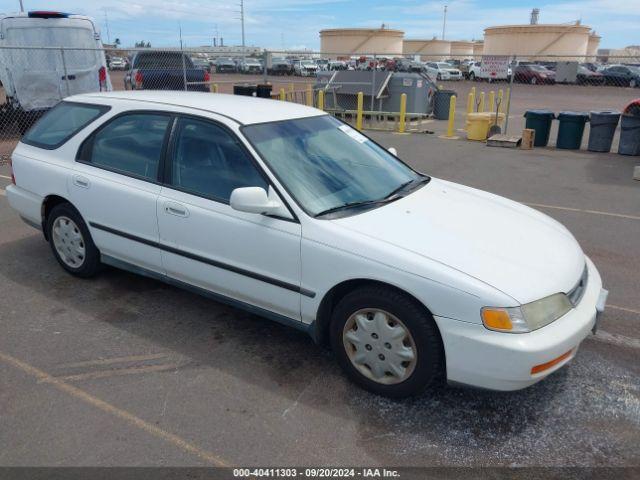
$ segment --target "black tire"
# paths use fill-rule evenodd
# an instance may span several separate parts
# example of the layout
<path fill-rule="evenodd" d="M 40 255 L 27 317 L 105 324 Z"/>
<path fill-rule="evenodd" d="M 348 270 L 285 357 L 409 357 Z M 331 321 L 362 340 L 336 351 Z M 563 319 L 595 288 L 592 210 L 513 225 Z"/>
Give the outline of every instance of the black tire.
<path fill-rule="evenodd" d="M 531 77 L 530 82 L 531 85 L 536 85 L 537 83 L 537 78 L 535 77 Z"/>
<path fill-rule="evenodd" d="M 46 231 L 48 240 L 54 256 L 58 262 L 65 270 L 73 275 L 84 278 L 88 278 L 96 275 L 101 270 L 100 253 L 93 241 L 86 225 L 79 212 L 70 203 L 62 203 L 55 206 L 48 215 L 46 221 Z M 74 268 L 63 261 L 54 244 L 53 235 L 53 226 L 56 219 L 63 216 L 69 218 L 76 224 L 80 231 L 84 245 L 85 251 L 84 260 L 79 266 Z"/>
<path fill-rule="evenodd" d="M 338 363 L 352 381 L 363 388 L 373 393 L 393 398 L 401 398 L 415 395 L 439 383 L 444 379 L 445 365 L 444 351 L 439 331 L 431 314 L 419 303 L 403 293 L 381 286 L 370 286 L 357 289 L 345 296 L 333 310 L 330 328 L 331 345 L 337 357 Z M 408 329 L 412 337 L 417 351 L 415 367 L 409 377 L 399 383 L 391 384 L 383 384 L 367 377 L 354 366 L 347 353 L 343 341 L 343 331 L 346 323 L 351 315 L 359 310 L 368 308 L 384 310 L 397 317 Z"/>
<path fill-rule="evenodd" d="M 471 72 L 468 77 L 470 81 L 474 81 L 476 80 L 476 76 L 474 72 Z"/>

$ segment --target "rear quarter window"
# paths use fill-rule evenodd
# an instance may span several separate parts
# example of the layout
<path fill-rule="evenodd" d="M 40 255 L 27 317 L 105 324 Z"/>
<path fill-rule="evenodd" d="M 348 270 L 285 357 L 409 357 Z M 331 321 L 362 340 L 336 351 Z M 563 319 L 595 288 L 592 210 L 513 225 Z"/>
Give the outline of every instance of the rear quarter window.
<path fill-rule="evenodd" d="M 111 107 L 107 106 L 77 103 L 71 102 L 61 102 L 44 115 L 25 135 L 21 141 L 26 144 L 46 149 L 55 149 L 59 147 L 90 123 L 108 111 Z"/>

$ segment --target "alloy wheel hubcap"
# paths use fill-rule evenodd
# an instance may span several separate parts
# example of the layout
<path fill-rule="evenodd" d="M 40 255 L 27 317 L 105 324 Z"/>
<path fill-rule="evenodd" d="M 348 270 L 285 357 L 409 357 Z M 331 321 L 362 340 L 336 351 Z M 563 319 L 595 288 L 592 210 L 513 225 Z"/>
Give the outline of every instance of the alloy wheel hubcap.
<path fill-rule="evenodd" d="M 54 221 L 52 229 L 52 238 L 54 246 L 61 260 L 68 266 L 72 268 L 79 268 L 83 263 L 85 259 L 85 244 L 84 239 L 80 230 L 74 221 L 65 216 L 60 216 Z"/>
<path fill-rule="evenodd" d="M 417 357 L 417 348 L 409 330 L 403 322 L 388 312 L 378 309 L 361 309 L 352 314 L 348 319 L 343 330 L 343 344 L 346 352 L 353 366 L 366 377 L 378 383 L 387 385 L 400 383 L 410 377 L 415 368 Z"/>

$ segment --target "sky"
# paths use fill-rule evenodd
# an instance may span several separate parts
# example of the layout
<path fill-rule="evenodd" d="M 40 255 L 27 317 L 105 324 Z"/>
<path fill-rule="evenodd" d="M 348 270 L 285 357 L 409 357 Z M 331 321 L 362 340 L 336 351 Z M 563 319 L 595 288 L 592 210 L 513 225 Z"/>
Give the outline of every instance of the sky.
<path fill-rule="evenodd" d="M 528 23 L 531 8 L 540 8 L 540 23 L 567 23 L 579 19 L 602 36 L 600 48 L 615 48 L 640 44 L 640 0 L 540 0 L 530 1 L 476 0 L 426 1 L 394 0 L 245 0 L 245 32 L 246 44 L 273 49 L 320 49 L 319 30 L 326 28 L 353 27 L 378 27 L 382 24 L 405 31 L 405 38 L 431 38 L 442 34 L 443 6 L 448 5 L 446 38 L 450 40 L 465 40 L 482 39 L 484 28 L 495 25 Z M 94 17 L 102 30 L 103 42 L 119 38 L 123 46 L 131 46 L 137 41 L 145 40 L 158 47 L 179 45 L 179 33 L 181 28 L 183 44 L 192 47 L 212 44 L 214 36 L 223 37 L 225 45 L 241 45 L 241 36 L 239 0 L 23 0 L 25 10 L 57 10 L 88 15 Z M 0 0 L 0 12 L 19 11 L 19 0 Z"/>

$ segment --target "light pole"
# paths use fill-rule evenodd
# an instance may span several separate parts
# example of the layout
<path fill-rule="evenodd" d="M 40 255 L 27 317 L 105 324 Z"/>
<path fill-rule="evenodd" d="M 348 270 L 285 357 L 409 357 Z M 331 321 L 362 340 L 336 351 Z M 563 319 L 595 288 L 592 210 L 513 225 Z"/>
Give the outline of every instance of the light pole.
<path fill-rule="evenodd" d="M 442 40 L 446 39 L 445 38 L 446 24 L 447 8 L 448 8 L 446 4 L 444 7 L 443 23 L 442 32 Z"/>
<path fill-rule="evenodd" d="M 20 6 L 20 11 L 23 12 L 24 12 L 23 1 L 24 0 L 19 0 Z"/>
<path fill-rule="evenodd" d="M 243 53 L 245 50 L 245 34 L 244 13 L 244 0 L 240 0 L 240 13 L 241 19 L 242 39 L 242 45 Z"/>

